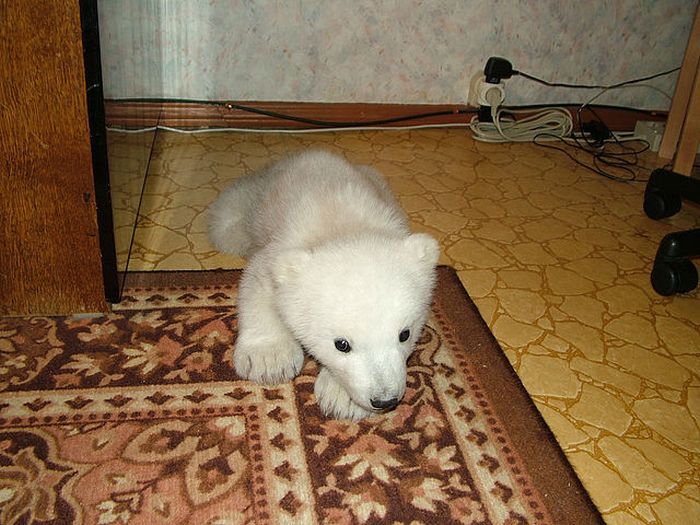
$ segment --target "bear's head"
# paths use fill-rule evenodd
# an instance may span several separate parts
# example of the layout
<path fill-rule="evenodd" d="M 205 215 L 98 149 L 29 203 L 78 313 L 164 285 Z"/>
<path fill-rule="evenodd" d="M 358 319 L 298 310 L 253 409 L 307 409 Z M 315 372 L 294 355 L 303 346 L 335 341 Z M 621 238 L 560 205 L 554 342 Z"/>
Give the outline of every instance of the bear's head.
<path fill-rule="evenodd" d="M 300 344 L 323 366 L 328 370 L 356 404 L 369 412 L 379 412 L 394 408 L 404 395 L 406 384 L 406 363 L 427 318 L 435 279 L 435 268 L 439 255 L 439 244 L 427 234 L 414 234 L 405 238 L 389 237 L 377 234 L 364 234 L 334 240 L 309 250 L 294 249 L 281 253 L 274 262 L 272 271 L 277 294 L 279 313 Z"/>

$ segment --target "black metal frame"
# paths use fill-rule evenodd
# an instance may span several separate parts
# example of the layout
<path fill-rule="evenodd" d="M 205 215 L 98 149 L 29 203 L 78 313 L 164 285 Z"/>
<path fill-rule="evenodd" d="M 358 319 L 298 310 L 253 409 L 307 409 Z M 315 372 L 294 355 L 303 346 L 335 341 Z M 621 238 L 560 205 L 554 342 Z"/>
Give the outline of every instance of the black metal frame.
<path fill-rule="evenodd" d="M 103 278 L 106 299 L 112 304 L 120 301 L 120 291 L 112 210 L 108 161 L 102 75 L 98 19 L 97 0 L 80 0 L 80 8 L 87 97 L 96 205 Z"/>

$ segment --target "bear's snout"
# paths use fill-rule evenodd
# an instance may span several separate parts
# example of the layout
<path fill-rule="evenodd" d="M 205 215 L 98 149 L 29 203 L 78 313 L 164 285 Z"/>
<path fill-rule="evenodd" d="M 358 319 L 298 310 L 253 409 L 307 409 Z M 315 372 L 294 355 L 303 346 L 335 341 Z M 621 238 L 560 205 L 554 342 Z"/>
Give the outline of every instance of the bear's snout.
<path fill-rule="evenodd" d="M 372 398 L 370 401 L 371 406 L 375 409 L 380 410 L 393 410 L 399 404 L 400 400 L 395 397 L 388 399 L 380 399 Z"/>

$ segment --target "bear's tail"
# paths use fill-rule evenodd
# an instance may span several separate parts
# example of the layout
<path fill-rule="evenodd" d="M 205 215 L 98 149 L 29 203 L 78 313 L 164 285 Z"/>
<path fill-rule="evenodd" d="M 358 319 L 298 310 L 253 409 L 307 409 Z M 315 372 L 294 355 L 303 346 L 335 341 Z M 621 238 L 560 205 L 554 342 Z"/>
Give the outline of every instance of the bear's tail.
<path fill-rule="evenodd" d="M 245 256 L 252 244 L 252 240 L 248 232 L 247 224 L 249 221 L 248 216 L 256 198 L 256 191 L 251 177 L 243 177 L 224 190 L 209 208 L 209 238 L 219 251 Z"/>

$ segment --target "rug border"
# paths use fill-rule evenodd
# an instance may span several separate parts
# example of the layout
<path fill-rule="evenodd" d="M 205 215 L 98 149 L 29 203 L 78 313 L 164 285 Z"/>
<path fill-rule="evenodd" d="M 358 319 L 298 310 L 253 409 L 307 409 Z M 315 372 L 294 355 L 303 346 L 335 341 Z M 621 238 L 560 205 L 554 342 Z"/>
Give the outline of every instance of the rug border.
<path fill-rule="evenodd" d="M 500 418 L 503 425 L 507 427 L 509 438 L 520 454 L 529 474 L 542 494 L 543 500 L 548 503 L 547 509 L 555 523 L 567 523 L 604 525 L 604 520 L 541 414 L 478 309 L 461 282 L 455 269 L 444 264 L 437 267 L 439 285 L 433 300 L 448 319 L 460 348 L 469 348 L 470 335 L 467 331 L 466 324 L 470 317 L 485 330 L 488 345 L 483 353 L 469 352 L 469 360 L 483 372 L 479 378 L 489 400 L 498 415 L 509 414 L 508 418 Z M 220 286 L 222 277 L 229 279 L 233 288 L 240 280 L 242 269 L 215 269 L 211 270 L 166 270 L 129 272 L 124 291 L 164 287 L 172 290 L 185 289 L 189 286 Z M 527 439 L 537 434 L 544 435 L 546 440 Z M 173 286 L 174 276 L 178 284 Z"/>
<path fill-rule="evenodd" d="M 220 269 L 202 270 L 164 270 L 138 271 L 128 272 L 125 277 L 124 290 L 125 294 L 128 290 L 138 290 L 162 287 L 173 290 L 179 289 L 183 289 L 189 286 L 221 286 L 221 276 L 230 277 L 230 287 L 235 286 L 240 280 L 242 269 Z M 173 276 L 177 276 L 178 285 L 173 286 Z M 113 306 L 118 307 L 119 303 Z"/>
<path fill-rule="evenodd" d="M 479 379 L 491 404 L 499 415 L 507 413 L 510 417 L 501 419 L 501 423 L 508 429 L 508 436 L 520 454 L 528 472 L 541 492 L 544 500 L 549 503 L 547 508 L 555 523 L 595 524 L 600 525 L 605 523 L 601 515 L 552 432 L 488 326 L 462 284 L 456 271 L 448 266 L 438 266 L 438 281 L 442 288 L 435 295 L 436 302 L 442 301 L 448 304 L 440 304 L 441 311 L 448 317 L 459 344 L 467 349 L 470 335 L 466 330 L 463 317 L 466 309 L 481 324 L 488 334 L 490 351 L 469 353 L 469 358 L 482 372 Z M 538 431 L 546 436 L 546 441 L 538 441 L 527 438 L 534 423 L 534 433 Z M 499 376 L 509 378 L 506 382 L 496 380 Z"/>

